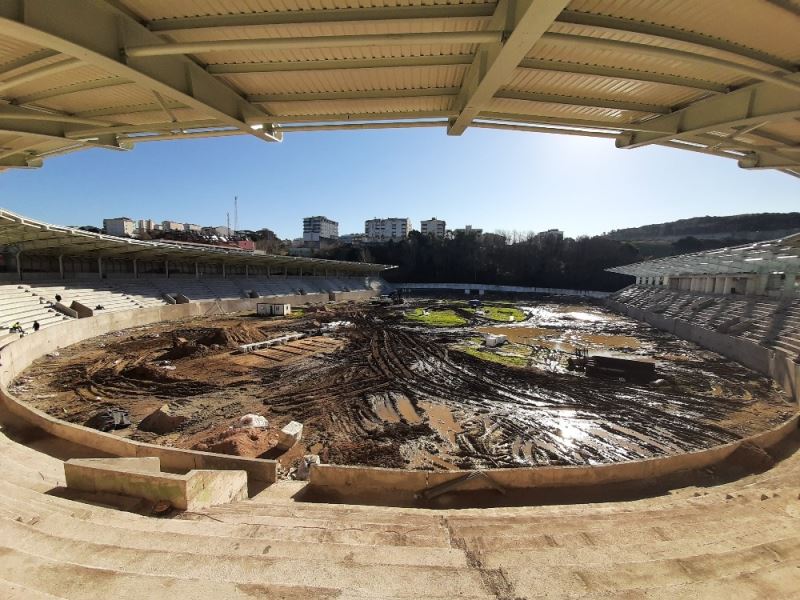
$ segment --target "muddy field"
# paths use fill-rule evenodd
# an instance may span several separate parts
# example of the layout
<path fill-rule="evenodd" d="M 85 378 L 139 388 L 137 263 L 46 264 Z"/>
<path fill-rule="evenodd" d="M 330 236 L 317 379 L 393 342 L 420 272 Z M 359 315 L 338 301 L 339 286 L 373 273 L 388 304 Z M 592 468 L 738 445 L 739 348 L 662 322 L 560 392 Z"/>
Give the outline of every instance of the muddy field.
<path fill-rule="evenodd" d="M 494 312 L 453 300 L 415 300 L 400 306 L 337 305 L 287 318 L 263 318 L 252 315 L 209 316 L 115 332 L 66 349 L 38 361 L 15 382 L 12 392 L 52 415 L 81 425 L 105 406 L 128 410 L 133 425 L 115 434 L 169 446 L 279 459 L 286 468 L 308 453 L 320 454 L 322 462 L 429 469 L 598 464 L 671 454 L 721 444 L 773 426 L 794 412 L 791 405 L 769 379 L 694 345 L 592 305 L 534 301 L 494 304 Z M 655 360 L 658 379 L 645 384 L 591 377 L 565 368 L 576 349 Z M 304 423 L 303 442 L 281 456 L 275 449 L 279 429 L 291 420 Z M 240 345 L 284 336 L 290 333 L 304 333 L 304 338 L 250 353 L 237 352 Z M 238 418 L 252 412 L 270 420 L 267 429 L 237 429 Z M 510 343 L 497 349 L 484 348 L 481 333 L 507 334 Z M 459 325 L 433 327 L 419 320 L 441 311 Z M 167 403 L 170 418 L 156 427 L 142 420 Z"/>

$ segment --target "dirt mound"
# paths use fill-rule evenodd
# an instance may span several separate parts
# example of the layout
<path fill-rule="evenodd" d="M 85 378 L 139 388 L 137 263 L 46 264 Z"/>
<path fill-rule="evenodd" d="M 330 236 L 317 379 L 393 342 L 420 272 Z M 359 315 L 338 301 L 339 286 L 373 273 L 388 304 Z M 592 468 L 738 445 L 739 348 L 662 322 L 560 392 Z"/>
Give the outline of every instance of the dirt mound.
<path fill-rule="evenodd" d="M 253 326 L 245 323 L 239 323 L 232 327 L 218 328 L 213 328 L 208 330 L 196 340 L 196 345 L 205 347 L 220 346 L 226 348 L 235 348 L 243 344 L 252 343 L 262 341 L 266 338 L 259 328 Z"/>
<path fill-rule="evenodd" d="M 381 443 L 371 440 L 361 442 L 349 441 L 336 444 L 329 449 L 328 458 L 332 464 L 374 466 L 390 468 L 402 468 L 406 467 L 406 461 L 399 452 L 399 443 Z"/>
<path fill-rule="evenodd" d="M 139 364 L 134 366 L 123 369 L 120 374 L 129 379 L 139 380 L 153 382 L 173 382 L 176 378 L 172 375 L 170 371 L 162 367 L 156 365 L 144 364 Z"/>
<path fill-rule="evenodd" d="M 278 431 L 274 429 L 240 428 L 232 428 L 213 433 L 193 445 L 192 449 L 197 450 L 246 457 L 258 457 L 268 450 L 275 446 L 278 440 Z"/>
<path fill-rule="evenodd" d="M 774 458 L 762 448 L 750 442 L 744 442 L 724 461 L 730 466 L 737 467 L 749 471 L 762 472 L 767 470 L 773 466 L 775 462 Z"/>
<path fill-rule="evenodd" d="M 168 404 L 164 405 L 144 418 L 140 423 L 138 427 L 139 430 L 162 434 L 170 433 L 176 430 L 188 420 L 187 416 L 173 414 Z"/>

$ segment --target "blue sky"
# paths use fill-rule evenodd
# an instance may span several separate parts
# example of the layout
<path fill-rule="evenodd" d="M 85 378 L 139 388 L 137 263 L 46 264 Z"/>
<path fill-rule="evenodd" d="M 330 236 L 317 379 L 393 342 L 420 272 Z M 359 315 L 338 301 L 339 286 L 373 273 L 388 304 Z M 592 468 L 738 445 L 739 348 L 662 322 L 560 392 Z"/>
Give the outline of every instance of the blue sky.
<path fill-rule="evenodd" d="M 227 210 L 233 215 L 233 196 L 239 196 L 239 228 L 271 228 L 282 237 L 300 237 L 303 216 L 322 214 L 340 222 L 340 233 L 363 231 L 363 220 L 377 216 L 410 217 L 417 229 L 421 218 L 445 218 L 449 229 L 471 224 L 487 231 L 563 229 L 567 235 L 597 234 L 614 229 L 696 216 L 800 210 L 800 179 L 775 172 L 739 170 L 734 161 L 666 148 L 616 149 L 611 140 L 477 129 L 452 138 L 438 129 L 297 133 L 286 135 L 283 144 L 270 144 L 248 137 L 144 143 L 129 151 L 89 150 L 47 160 L 41 169 L 0 173 L 0 207 L 56 224 L 101 224 L 103 217 L 120 216 L 188 221 L 204 225 L 224 224 Z"/>

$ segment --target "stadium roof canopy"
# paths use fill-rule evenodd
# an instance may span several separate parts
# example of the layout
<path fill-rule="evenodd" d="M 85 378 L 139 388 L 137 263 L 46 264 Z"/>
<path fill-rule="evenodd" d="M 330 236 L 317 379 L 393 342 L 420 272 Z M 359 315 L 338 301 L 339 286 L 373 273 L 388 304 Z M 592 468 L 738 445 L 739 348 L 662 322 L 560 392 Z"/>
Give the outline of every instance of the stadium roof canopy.
<path fill-rule="evenodd" d="M 302 268 L 322 274 L 326 271 L 338 271 L 353 275 L 366 275 L 373 274 L 395 267 L 388 265 L 330 260 L 302 257 L 271 255 L 236 249 L 170 241 L 149 241 L 121 238 L 72 228 L 53 225 L 23 217 L 12 212 L 0 209 L 0 248 L 38 255 L 88 256 L 109 258 L 180 261 L 198 261 L 222 263 L 229 265 L 243 265 L 297 269 Z"/>
<path fill-rule="evenodd" d="M 788 237 L 733 247 L 712 250 L 653 260 L 607 269 L 609 271 L 638 277 L 731 274 L 765 274 L 778 272 L 785 273 L 800 273 L 800 233 Z"/>
<path fill-rule="evenodd" d="M 662 145 L 731 158 L 747 169 L 770 168 L 800 176 L 800 0 L 377 0 L 0 0 L 0 168 L 40 166 L 42 158 L 86 147 L 124 149 L 139 141 L 247 134 L 274 143 L 290 132 L 336 129 L 441 127 L 456 136 L 472 126 L 612 138 L 620 148 Z"/>

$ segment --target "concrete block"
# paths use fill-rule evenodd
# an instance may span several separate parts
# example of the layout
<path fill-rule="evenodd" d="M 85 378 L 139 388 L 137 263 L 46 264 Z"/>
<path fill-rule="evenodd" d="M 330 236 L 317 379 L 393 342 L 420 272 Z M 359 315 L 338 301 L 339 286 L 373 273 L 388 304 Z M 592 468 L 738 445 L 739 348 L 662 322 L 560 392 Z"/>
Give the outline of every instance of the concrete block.
<path fill-rule="evenodd" d="M 165 501 L 177 509 L 194 511 L 247 498 L 247 474 L 243 471 L 192 470 L 182 475 L 160 472 L 160 460 L 156 457 L 134 458 L 71 459 L 64 463 L 65 477 L 68 488 L 94 493 L 110 493 L 140 498 L 154 502 Z"/>
<path fill-rule="evenodd" d="M 292 421 L 282 428 L 279 434 L 278 447 L 284 449 L 290 448 L 302 439 L 303 426 L 301 422 Z"/>

